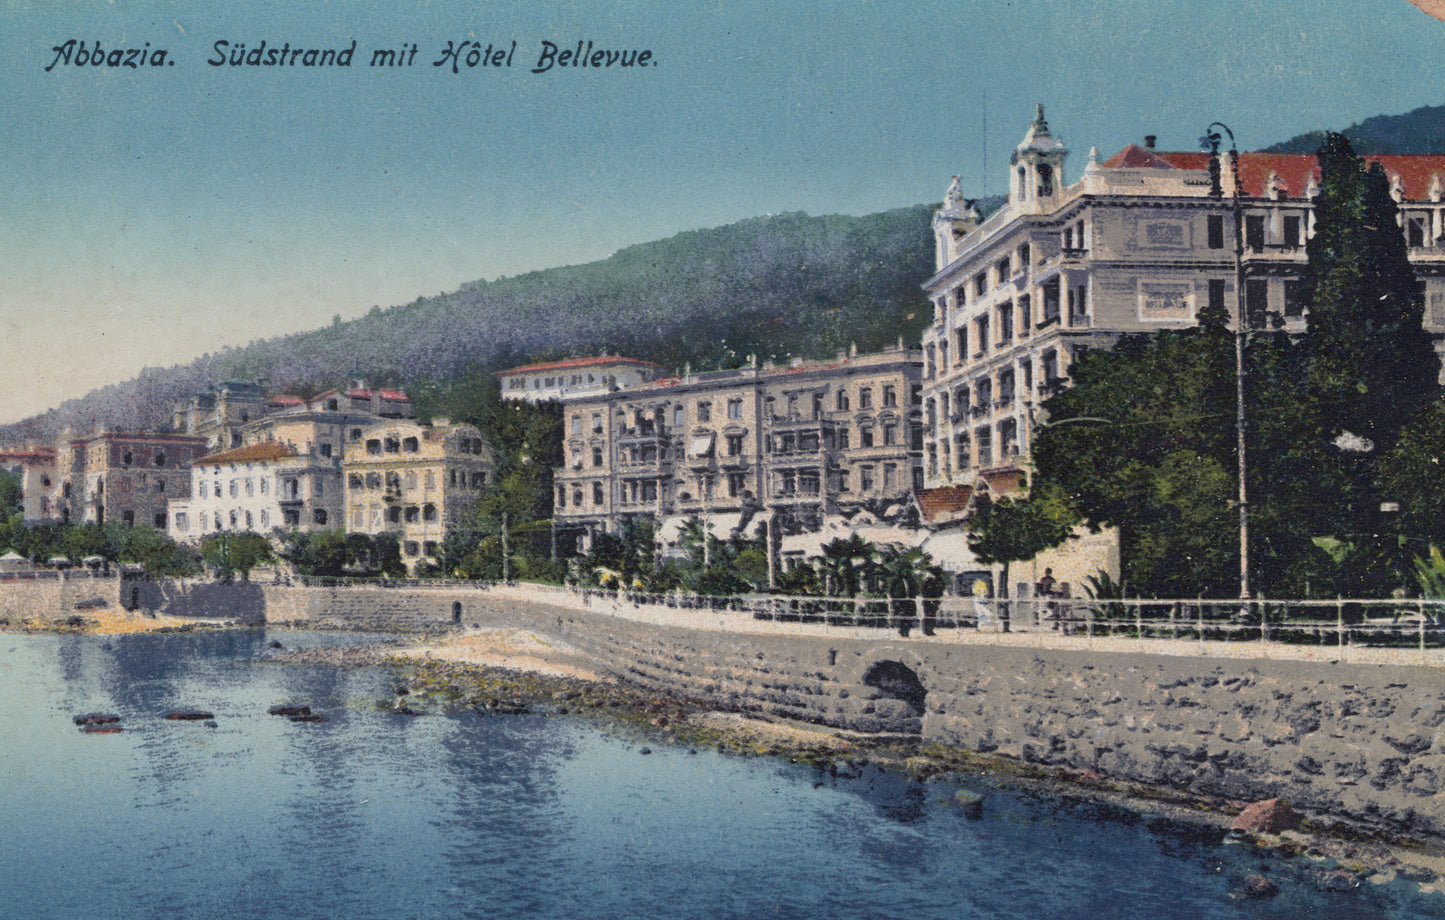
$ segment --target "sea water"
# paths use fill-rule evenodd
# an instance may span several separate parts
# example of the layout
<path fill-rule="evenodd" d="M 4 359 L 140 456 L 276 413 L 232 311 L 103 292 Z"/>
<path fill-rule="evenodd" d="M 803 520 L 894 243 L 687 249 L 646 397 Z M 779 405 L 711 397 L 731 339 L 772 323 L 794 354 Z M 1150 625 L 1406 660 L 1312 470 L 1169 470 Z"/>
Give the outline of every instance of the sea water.
<path fill-rule="evenodd" d="M 573 716 L 477 714 L 406 716 L 377 706 L 394 695 L 395 676 L 385 669 L 268 663 L 273 640 L 291 647 L 368 641 L 366 637 L 289 632 L 241 631 L 107 637 L 0 635 L 0 916 L 17 920 L 101 918 L 338 918 L 626 918 L 910 918 L 1445 918 L 1445 900 L 1405 881 L 1335 893 L 1319 889 L 1307 863 L 1267 857 L 1208 833 L 1102 806 L 1017 793 L 985 782 L 919 783 L 877 770 L 842 778 L 772 759 L 744 758 L 611 734 Z M 96 710 L 121 716 L 119 734 L 84 734 L 72 718 Z M 1257 902 L 1238 898 L 1242 878 L 1258 872 L 1276 881 L 1280 895 Z M 309 705 L 329 721 L 299 724 L 266 712 L 282 702 Z M 962 787 L 985 793 L 984 817 L 972 821 L 951 799 Z M 209 710 L 215 723 L 167 721 L 167 711 Z"/>

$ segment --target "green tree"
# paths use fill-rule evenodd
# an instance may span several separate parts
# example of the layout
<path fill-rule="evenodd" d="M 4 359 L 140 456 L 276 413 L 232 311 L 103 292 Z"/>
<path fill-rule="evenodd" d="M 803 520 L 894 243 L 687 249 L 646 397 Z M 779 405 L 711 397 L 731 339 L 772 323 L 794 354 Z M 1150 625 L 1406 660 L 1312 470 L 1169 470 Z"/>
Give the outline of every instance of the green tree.
<path fill-rule="evenodd" d="M 197 574 L 200 569 L 198 556 L 194 549 L 176 542 L 166 535 L 147 527 L 123 528 L 117 555 L 117 562 L 141 564 L 147 573 L 154 577 L 182 577 Z"/>
<path fill-rule="evenodd" d="M 1308 261 L 1304 276 L 1304 300 L 1309 312 L 1309 378 L 1317 408 L 1333 436 L 1348 432 L 1372 442 L 1381 451 L 1390 448 L 1404 423 L 1438 395 L 1439 363 L 1428 334 L 1423 329 L 1423 298 L 1398 224 L 1399 212 L 1383 168 L 1377 163 L 1367 170 L 1344 136 L 1330 132 L 1318 153 L 1322 181 L 1314 202 L 1315 230 L 1307 245 Z"/>
<path fill-rule="evenodd" d="M 1000 597 L 1008 597 L 1010 563 L 1031 559 L 1044 550 L 1058 545 L 1068 538 L 1072 530 L 1073 516 L 1068 507 L 1054 491 L 1037 491 L 1030 496 L 1019 499 L 1004 497 L 994 501 L 987 495 L 981 496 L 969 520 L 969 548 L 978 560 L 986 564 L 1002 564 Z"/>
<path fill-rule="evenodd" d="M 213 535 L 202 541 L 201 552 L 203 560 L 215 569 L 220 576 L 227 577 L 239 573 L 243 581 L 249 580 L 249 574 L 255 567 L 274 561 L 275 557 L 270 540 L 259 534 L 248 531 L 236 533 L 222 533 Z"/>
<path fill-rule="evenodd" d="M 820 555 L 812 560 L 823 591 L 826 596 L 854 597 L 862 590 L 877 552 L 877 547 L 856 533 L 845 537 L 835 538 L 822 546 Z"/>
<path fill-rule="evenodd" d="M 7 516 L 11 512 L 19 510 L 21 506 L 22 494 L 21 482 L 19 478 L 7 470 L 0 469 L 0 515 Z"/>

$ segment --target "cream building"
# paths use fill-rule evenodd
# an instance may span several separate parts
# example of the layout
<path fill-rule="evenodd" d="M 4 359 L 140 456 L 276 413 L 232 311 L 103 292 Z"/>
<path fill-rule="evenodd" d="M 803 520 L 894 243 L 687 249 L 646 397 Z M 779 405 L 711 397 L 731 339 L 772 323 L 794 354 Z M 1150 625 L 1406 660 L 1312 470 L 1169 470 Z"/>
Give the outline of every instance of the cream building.
<path fill-rule="evenodd" d="M 406 420 L 385 421 L 364 428 L 358 438 L 347 441 L 343 461 L 346 480 L 346 528 L 351 532 L 371 534 L 394 533 L 400 541 L 404 561 L 413 570 L 422 559 L 437 560 L 439 547 L 451 530 L 464 523 L 493 477 L 496 458 L 476 427 L 439 418 L 429 426 Z"/>
<path fill-rule="evenodd" d="M 782 531 L 816 529 L 825 515 L 901 506 L 922 475 L 922 416 L 919 391 L 921 353 L 899 347 L 868 355 L 840 354 L 834 361 L 755 366 L 662 379 L 630 389 L 567 399 L 564 405 L 565 467 L 555 472 L 554 516 L 560 533 L 587 536 L 600 531 L 616 532 L 627 517 L 697 516 L 711 519 L 721 537 L 762 513 L 778 519 Z"/>
<path fill-rule="evenodd" d="M 1008 201 L 985 221 L 961 195 L 956 178 L 934 220 L 937 272 L 925 285 L 934 306 L 934 322 L 924 333 L 925 483 L 930 489 L 983 484 L 997 493 L 1015 489 L 1026 469 L 1031 427 L 1041 420 L 1040 403 L 1067 383 L 1070 364 L 1082 349 L 1111 346 L 1121 334 L 1192 326 L 1202 308 L 1213 304 L 1232 316 L 1241 305 L 1250 325 L 1304 329 L 1300 279 L 1320 176 L 1314 155 L 1240 154 L 1241 263 L 1235 266 L 1235 182 L 1226 158 L 1217 188 L 1211 180 L 1209 153 L 1157 151 L 1152 137 L 1103 161 L 1092 150 L 1077 182 L 1066 180 L 1067 149 L 1050 131 L 1040 108 L 1010 163 Z M 1402 231 L 1426 294 L 1426 328 L 1445 333 L 1445 156 L 1367 156 L 1385 167 L 1402 210 Z"/>
<path fill-rule="evenodd" d="M 619 356 L 603 355 L 532 364 L 497 372 L 502 398 L 533 403 L 599 394 L 639 386 L 663 376 L 663 368 L 650 362 Z"/>
<path fill-rule="evenodd" d="M 274 529 L 306 531 L 340 528 L 344 496 L 336 465 L 330 460 L 277 441 L 266 441 L 203 457 L 193 465 L 190 500 L 175 505 L 169 533 L 175 540 L 196 543 L 216 533 L 256 532 L 269 535 Z"/>

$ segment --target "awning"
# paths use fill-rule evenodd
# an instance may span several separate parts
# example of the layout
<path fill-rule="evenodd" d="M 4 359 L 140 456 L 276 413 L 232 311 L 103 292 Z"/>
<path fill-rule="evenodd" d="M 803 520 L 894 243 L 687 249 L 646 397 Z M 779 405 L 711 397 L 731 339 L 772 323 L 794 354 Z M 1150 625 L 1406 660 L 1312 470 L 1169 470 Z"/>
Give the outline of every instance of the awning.
<path fill-rule="evenodd" d="M 694 459 L 712 457 L 715 445 L 715 433 L 709 432 L 703 435 L 695 435 L 690 442 L 688 452 L 689 458 Z"/>

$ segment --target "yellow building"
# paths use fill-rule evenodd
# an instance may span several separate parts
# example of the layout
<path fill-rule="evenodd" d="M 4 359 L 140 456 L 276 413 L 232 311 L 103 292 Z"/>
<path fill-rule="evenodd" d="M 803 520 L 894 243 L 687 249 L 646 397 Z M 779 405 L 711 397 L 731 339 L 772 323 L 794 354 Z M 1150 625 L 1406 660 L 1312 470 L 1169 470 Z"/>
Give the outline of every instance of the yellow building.
<path fill-rule="evenodd" d="M 345 526 L 348 531 L 372 535 L 391 533 L 401 541 L 402 556 L 410 569 L 425 559 L 436 560 L 440 546 L 450 531 L 465 522 L 485 488 L 491 484 L 495 463 L 494 454 L 475 426 L 438 419 L 430 426 L 407 420 L 393 420 L 370 425 L 346 443 L 342 462 L 345 478 Z"/>

